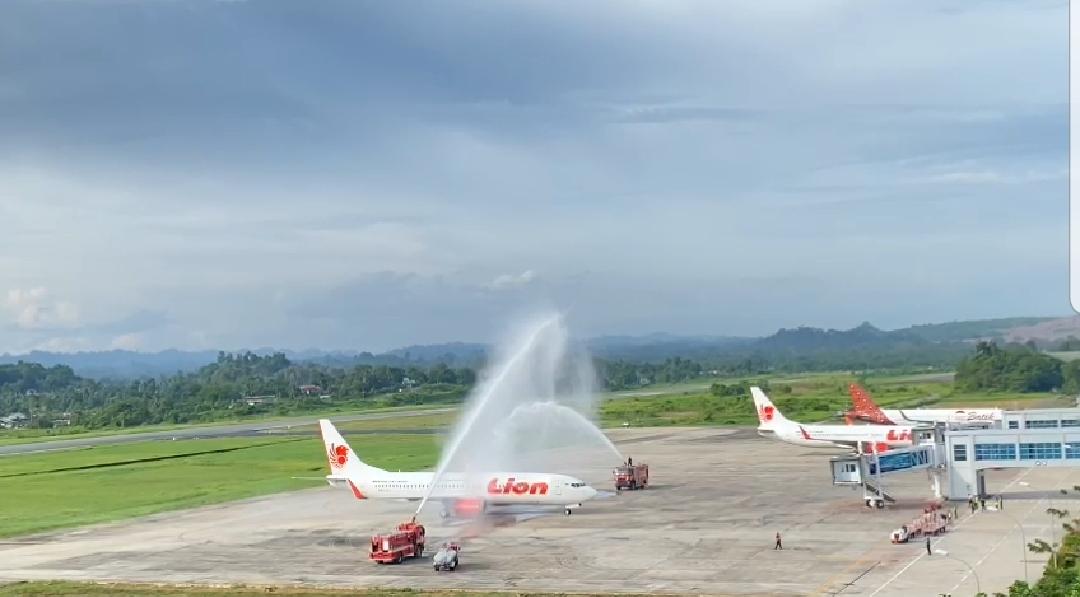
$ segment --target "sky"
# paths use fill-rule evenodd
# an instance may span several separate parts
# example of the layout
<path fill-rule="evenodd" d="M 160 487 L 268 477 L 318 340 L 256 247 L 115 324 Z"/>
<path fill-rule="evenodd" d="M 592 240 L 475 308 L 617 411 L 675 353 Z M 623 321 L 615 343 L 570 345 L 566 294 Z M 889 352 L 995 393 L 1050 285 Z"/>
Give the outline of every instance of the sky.
<path fill-rule="evenodd" d="M 847 328 L 866 320 L 884 328 L 971 318 L 1068 314 L 1067 232 L 1067 2 L 1031 0 L 889 2 L 857 0 L 498 2 L 8 0 L 0 9 L 0 351 L 264 347 L 381 350 L 414 343 L 490 340 L 515 319 L 537 310 L 559 309 L 577 335 L 635 334 L 760 335 L 796 325 Z"/>

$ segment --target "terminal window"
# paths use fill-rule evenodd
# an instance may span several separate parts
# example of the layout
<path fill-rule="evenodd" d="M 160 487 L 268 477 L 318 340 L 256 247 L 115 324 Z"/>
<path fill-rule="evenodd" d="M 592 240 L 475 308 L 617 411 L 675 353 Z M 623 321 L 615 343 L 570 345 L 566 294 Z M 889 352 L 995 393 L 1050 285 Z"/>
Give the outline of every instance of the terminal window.
<path fill-rule="evenodd" d="M 990 460 L 1014 460 L 1016 457 L 1016 445 L 1011 443 L 988 443 L 984 444 L 975 444 L 975 461 Z"/>
<path fill-rule="evenodd" d="M 1061 459 L 1061 443 L 1020 443 L 1020 459 L 1025 460 L 1048 459 Z"/>
<path fill-rule="evenodd" d="M 1019 429 L 1019 422 L 1014 420 L 1008 422 L 1008 428 L 1011 429 Z"/>
<path fill-rule="evenodd" d="M 967 456 L 966 445 L 962 444 L 957 444 L 953 446 L 954 453 L 953 458 L 954 461 L 967 461 Z M 1080 447 L 1080 444 L 1077 446 Z"/>
<path fill-rule="evenodd" d="M 1080 459 L 1080 442 L 1066 442 L 1065 445 L 1065 459 Z"/>
<path fill-rule="evenodd" d="M 1080 427 L 1080 419 L 1061 419 L 1061 427 Z"/>
<path fill-rule="evenodd" d="M 1058 426 L 1058 420 L 1030 420 L 1025 422 L 1025 428 L 1030 429 L 1057 428 Z"/>

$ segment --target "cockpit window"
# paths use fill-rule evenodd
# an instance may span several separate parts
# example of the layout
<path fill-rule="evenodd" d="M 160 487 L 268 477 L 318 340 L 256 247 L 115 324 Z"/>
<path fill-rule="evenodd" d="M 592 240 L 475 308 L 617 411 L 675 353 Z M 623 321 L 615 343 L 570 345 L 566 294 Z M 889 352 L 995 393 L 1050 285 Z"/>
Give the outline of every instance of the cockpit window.
<path fill-rule="evenodd" d="M 570 483 L 571 487 L 582 487 L 586 486 L 586 482 L 574 482 Z"/>

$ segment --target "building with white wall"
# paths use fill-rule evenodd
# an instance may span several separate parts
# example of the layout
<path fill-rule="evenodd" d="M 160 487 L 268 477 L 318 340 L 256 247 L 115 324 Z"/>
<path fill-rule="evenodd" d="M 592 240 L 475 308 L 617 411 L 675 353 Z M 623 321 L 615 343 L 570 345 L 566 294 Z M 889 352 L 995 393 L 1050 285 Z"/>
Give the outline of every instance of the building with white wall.
<path fill-rule="evenodd" d="M 944 452 L 947 463 L 948 480 L 944 489 L 948 499 L 965 499 L 972 496 L 983 496 L 988 493 L 983 476 L 985 469 L 1049 467 L 1080 467 L 1080 408 L 1064 409 L 1037 409 L 1004 412 L 1000 428 L 980 429 L 949 429 L 944 432 Z"/>

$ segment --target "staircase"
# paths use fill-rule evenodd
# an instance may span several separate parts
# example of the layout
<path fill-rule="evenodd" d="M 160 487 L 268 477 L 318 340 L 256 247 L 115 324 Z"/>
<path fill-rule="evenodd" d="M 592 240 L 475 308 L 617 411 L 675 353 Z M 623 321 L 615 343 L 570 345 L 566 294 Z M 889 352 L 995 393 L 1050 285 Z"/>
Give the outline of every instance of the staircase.
<path fill-rule="evenodd" d="M 895 498 L 881 490 L 876 486 L 869 482 L 865 482 L 865 486 L 868 492 L 867 498 L 870 497 L 869 492 L 873 492 L 873 497 L 879 496 L 887 502 L 890 503 L 894 503 L 896 502 Z"/>

